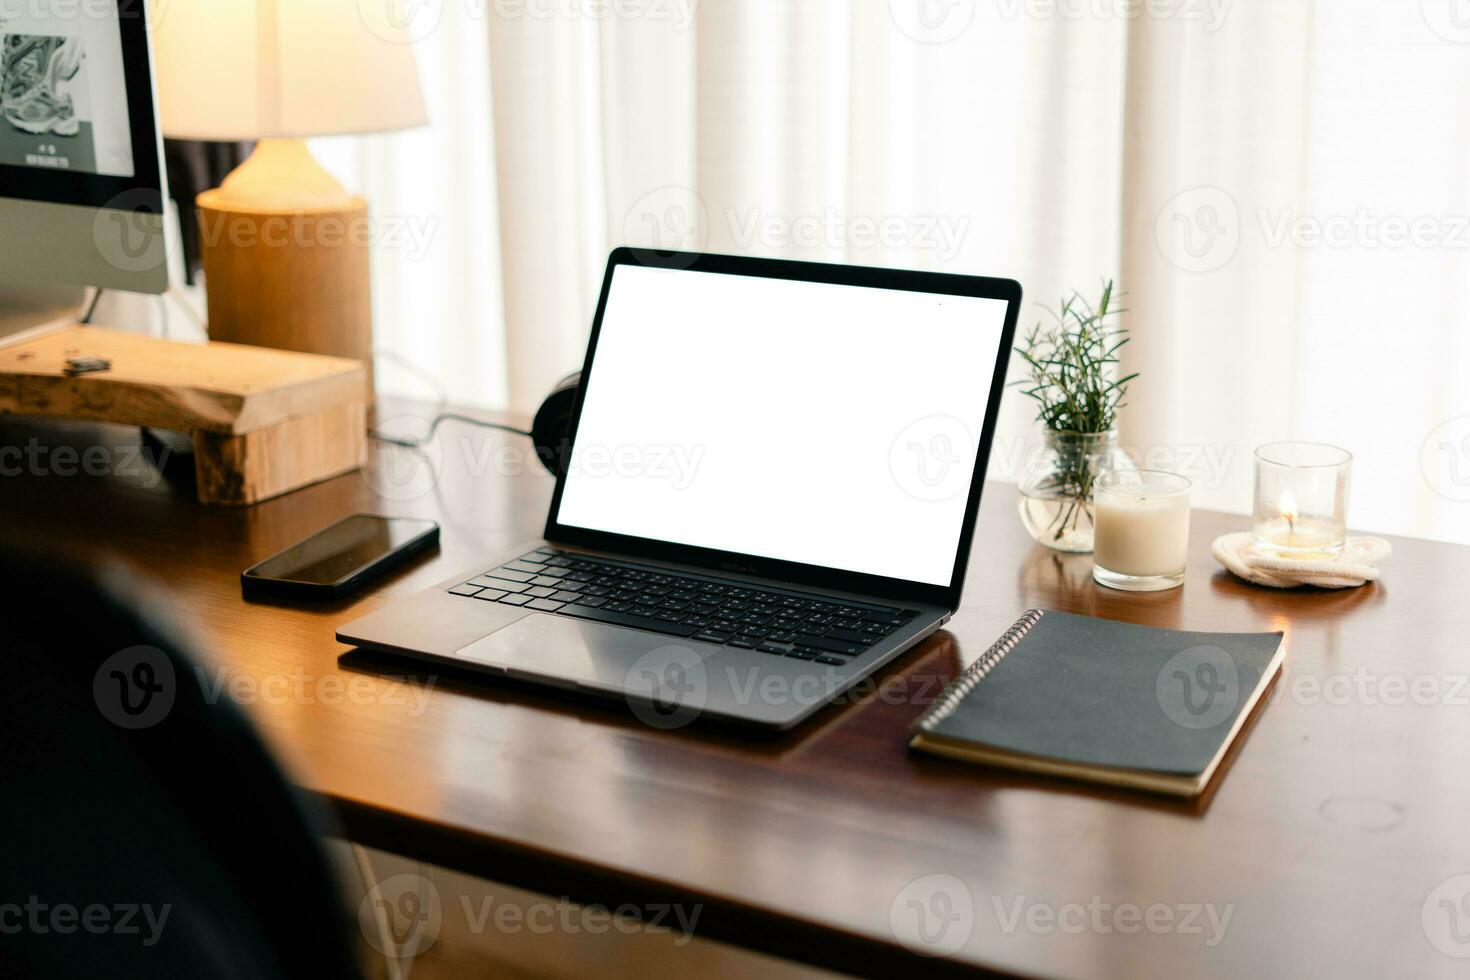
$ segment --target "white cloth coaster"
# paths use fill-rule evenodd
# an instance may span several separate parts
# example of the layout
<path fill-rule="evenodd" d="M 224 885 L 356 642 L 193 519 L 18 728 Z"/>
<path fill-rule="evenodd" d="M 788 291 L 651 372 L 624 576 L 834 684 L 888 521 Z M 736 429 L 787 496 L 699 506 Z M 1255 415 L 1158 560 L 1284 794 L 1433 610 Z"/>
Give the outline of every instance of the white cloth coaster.
<path fill-rule="evenodd" d="M 1287 559 L 1257 551 L 1251 533 L 1245 532 L 1222 535 L 1213 542 L 1212 550 L 1215 558 L 1236 576 L 1262 586 L 1287 589 L 1307 585 L 1331 589 L 1354 587 L 1379 579 L 1381 570 L 1376 566 L 1391 554 L 1391 545 L 1386 540 L 1375 537 L 1349 537 L 1339 555 L 1321 560 L 1301 560 Z"/>

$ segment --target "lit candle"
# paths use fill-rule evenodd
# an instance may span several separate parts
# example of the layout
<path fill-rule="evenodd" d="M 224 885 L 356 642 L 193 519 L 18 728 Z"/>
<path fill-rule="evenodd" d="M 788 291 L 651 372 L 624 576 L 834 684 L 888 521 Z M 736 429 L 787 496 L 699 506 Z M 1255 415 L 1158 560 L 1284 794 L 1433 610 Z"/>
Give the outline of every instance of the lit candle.
<path fill-rule="evenodd" d="M 1345 539 L 1345 516 L 1351 461 L 1351 455 L 1334 447 L 1305 443 L 1279 443 L 1262 447 L 1256 452 L 1255 474 L 1256 478 L 1253 535 L 1257 547 L 1278 556 L 1308 560 L 1324 560 L 1339 552 Z"/>

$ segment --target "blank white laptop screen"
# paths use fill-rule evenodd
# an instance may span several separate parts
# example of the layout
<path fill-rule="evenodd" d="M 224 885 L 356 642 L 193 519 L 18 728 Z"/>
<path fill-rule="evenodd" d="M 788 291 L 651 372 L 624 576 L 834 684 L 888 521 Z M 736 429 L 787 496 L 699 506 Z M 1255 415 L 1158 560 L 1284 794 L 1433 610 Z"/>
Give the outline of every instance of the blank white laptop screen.
<path fill-rule="evenodd" d="M 1003 300 L 624 265 L 616 265 L 557 519 L 564 525 L 943 586 L 950 584 L 1007 308 Z"/>

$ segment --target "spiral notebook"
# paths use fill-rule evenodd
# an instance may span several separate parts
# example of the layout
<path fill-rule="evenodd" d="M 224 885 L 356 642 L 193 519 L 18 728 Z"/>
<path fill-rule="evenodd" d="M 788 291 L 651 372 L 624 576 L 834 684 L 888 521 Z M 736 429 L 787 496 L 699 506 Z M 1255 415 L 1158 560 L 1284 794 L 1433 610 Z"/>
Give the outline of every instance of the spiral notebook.
<path fill-rule="evenodd" d="M 1202 793 L 1284 660 L 1283 633 L 1201 633 L 1158 629 L 1056 612 L 1030 610 L 952 683 L 913 727 L 910 746 L 916 750 L 978 763 L 1183 796 Z"/>

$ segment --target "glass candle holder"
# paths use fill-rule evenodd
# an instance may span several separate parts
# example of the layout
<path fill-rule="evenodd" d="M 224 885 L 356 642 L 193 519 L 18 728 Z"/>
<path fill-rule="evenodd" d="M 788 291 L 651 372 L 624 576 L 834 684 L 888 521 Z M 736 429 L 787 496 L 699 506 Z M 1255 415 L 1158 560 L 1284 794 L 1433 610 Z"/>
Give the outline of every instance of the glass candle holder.
<path fill-rule="evenodd" d="M 1189 504 L 1190 480 L 1161 470 L 1115 471 L 1100 478 L 1094 488 L 1096 522 L 1093 577 L 1098 584 L 1127 591 L 1158 591 L 1177 587 L 1184 582 L 1187 559 L 1190 516 Z"/>
<path fill-rule="evenodd" d="M 1351 454 L 1334 446 L 1300 442 L 1281 442 L 1262 446 L 1255 452 L 1255 482 L 1252 533 L 1257 548 L 1282 557 L 1306 560 L 1330 558 L 1340 553 L 1346 538 L 1346 518 L 1352 458 Z"/>

